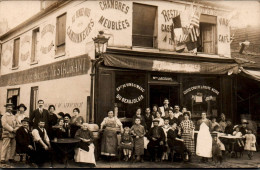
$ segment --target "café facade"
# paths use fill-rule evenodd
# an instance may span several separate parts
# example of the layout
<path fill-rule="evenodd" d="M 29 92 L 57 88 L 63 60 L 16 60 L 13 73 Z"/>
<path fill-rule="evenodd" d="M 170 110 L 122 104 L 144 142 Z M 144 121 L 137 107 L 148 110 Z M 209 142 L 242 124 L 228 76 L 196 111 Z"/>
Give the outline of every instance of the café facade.
<path fill-rule="evenodd" d="M 161 106 L 164 98 L 168 98 L 171 106 L 178 105 L 187 107 L 191 112 L 194 119 L 199 118 L 202 111 L 206 111 L 209 116 L 219 116 L 222 112 L 235 121 L 239 119 L 236 114 L 236 75 L 238 71 L 238 65 L 230 55 L 230 32 L 227 17 L 231 11 L 212 4 L 198 4 L 182 1 L 127 1 L 106 0 L 102 1 L 58 1 L 50 5 L 28 20 L 1 36 L 1 59 L 0 104 L 4 105 L 6 101 L 11 101 L 17 105 L 22 102 L 32 110 L 36 107 L 37 99 L 44 99 L 46 108 L 50 104 L 54 104 L 57 112 L 72 113 L 72 108 L 77 107 L 81 110 L 81 114 L 87 122 L 91 121 L 100 124 L 103 118 L 107 116 L 107 109 L 118 106 L 118 117 L 125 122 L 130 121 L 134 114 L 137 107 L 144 109 L 155 104 Z M 199 27 L 200 36 L 197 41 L 197 48 L 191 52 L 185 48 L 183 52 L 176 52 L 178 45 L 173 36 L 173 18 L 180 15 L 182 25 L 189 24 L 189 19 L 192 15 L 190 11 L 194 11 L 200 8 Z M 100 30 L 104 30 L 104 36 L 109 37 L 107 51 L 98 58 L 95 54 L 95 47 L 92 38 L 96 37 Z M 90 63 L 99 60 L 94 66 Z M 2 114 L 5 109 L 0 106 Z M 93 82 L 93 89 L 90 87 Z"/>

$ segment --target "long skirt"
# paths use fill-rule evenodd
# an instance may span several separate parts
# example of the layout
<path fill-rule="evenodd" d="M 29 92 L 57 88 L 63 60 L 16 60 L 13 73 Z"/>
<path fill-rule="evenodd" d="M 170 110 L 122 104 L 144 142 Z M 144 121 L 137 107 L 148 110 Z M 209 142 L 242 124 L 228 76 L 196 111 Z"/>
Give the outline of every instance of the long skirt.
<path fill-rule="evenodd" d="M 103 135 L 101 145 L 101 155 L 112 156 L 116 156 L 117 154 L 118 141 L 117 136 L 117 132 L 113 130 L 106 130 L 105 128 Z"/>
<path fill-rule="evenodd" d="M 80 148 L 76 148 L 75 150 L 75 154 L 74 158 L 75 162 L 78 162 L 89 163 L 97 165 L 96 164 L 95 158 L 94 151 L 95 148 L 93 144 L 90 144 L 89 147 L 89 151 L 86 151 Z"/>
<path fill-rule="evenodd" d="M 196 153 L 198 156 L 210 158 L 212 157 L 212 137 L 209 130 L 209 128 L 204 122 L 200 125 L 200 129 L 198 133 L 197 142 Z"/>
<path fill-rule="evenodd" d="M 190 151 L 192 155 L 195 155 L 195 148 L 194 139 L 192 139 L 192 137 L 191 133 L 183 133 L 182 136 L 183 141 L 184 139 L 184 144 L 189 151 Z"/>
<path fill-rule="evenodd" d="M 142 137 L 140 138 L 134 138 L 134 146 L 135 150 L 134 151 L 135 155 L 140 155 L 138 156 L 143 155 L 144 155 L 144 138 Z"/>

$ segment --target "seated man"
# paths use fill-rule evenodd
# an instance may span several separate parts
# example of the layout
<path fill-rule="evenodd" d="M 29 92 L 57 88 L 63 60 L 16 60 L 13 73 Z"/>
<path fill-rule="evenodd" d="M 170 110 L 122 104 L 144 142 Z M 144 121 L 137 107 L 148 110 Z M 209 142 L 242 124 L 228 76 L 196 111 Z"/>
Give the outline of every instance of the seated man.
<path fill-rule="evenodd" d="M 154 128 L 153 126 L 149 131 L 147 136 L 150 142 L 148 144 L 148 150 L 152 158 L 151 157 L 152 162 L 154 160 L 157 162 L 159 162 L 162 157 L 163 150 L 165 138 L 165 136 L 164 132 L 162 128 L 158 126 L 159 124 L 159 120 L 155 119 L 153 121 Z"/>
<path fill-rule="evenodd" d="M 22 126 L 20 127 L 19 128 L 16 133 L 16 153 L 21 154 L 27 154 L 26 159 L 27 163 L 33 163 L 34 153 L 35 152 L 33 146 L 33 142 L 32 137 L 29 130 L 29 119 L 30 118 L 26 117 L 22 120 L 21 119 Z M 29 156 L 29 160 L 28 158 L 27 156 Z M 21 159 L 22 161 L 22 156 Z"/>
<path fill-rule="evenodd" d="M 46 123 L 42 120 L 39 120 L 38 127 L 34 128 L 32 132 L 33 139 L 35 143 L 36 153 L 36 164 L 40 167 L 42 167 L 45 162 L 50 161 L 50 155 L 51 157 L 50 151 L 51 147 L 50 142 L 46 129 L 44 128 L 45 124 Z M 52 159 L 51 161 L 51 168 L 52 166 Z"/>

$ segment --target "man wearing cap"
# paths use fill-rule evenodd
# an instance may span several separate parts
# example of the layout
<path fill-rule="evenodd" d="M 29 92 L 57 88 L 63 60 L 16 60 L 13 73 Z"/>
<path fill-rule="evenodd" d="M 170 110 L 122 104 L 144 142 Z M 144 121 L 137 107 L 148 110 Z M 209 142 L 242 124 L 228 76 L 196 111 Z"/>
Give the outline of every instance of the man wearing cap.
<path fill-rule="evenodd" d="M 6 108 L 6 112 L 3 116 L 1 120 L 3 128 L 2 138 L 3 138 L 1 153 L 1 162 L 2 164 L 6 163 L 6 161 L 8 158 L 10 163 L 14 163 L 15 161 L 14 162 L 15 151 L 16 147 L 15 134 L 18 128 L 15 120 L 15 116 L 12 114 L 13 106 L 15 106 L 11 103 L 7 103 L 5 106 Z"/>
<path fill-rule="evenodd" d="M 38 126 L 39 120 L 43 120 L 45 123 L 45 128 L 48 129 L 49 117 L 49 115 L 48 110 L 44 109 L 44 101 L 42 100 L 38 100 L 38 109 L 34 110 L 30 115 L 29 117 L 30 123 L 30 124 L 33 128 L 37 128 Z"/>
<path fill-rule="evenodd" d="M 22 154 L 26 153 L 29 157 L 29 160 L 26 156 L 26 161 L 29 161 L 29 162 L 27 163 L 32 163 L 32 159 L 34 158 L 34 150 L 32 137 L 29 130 L 29 119 L 30 118 L 26 117 L 21 121 L 22 126 L 20 127 L 19 128 L 16 133 L 16 151 L 18 154 Z"/>
<path fill-rule="evenodd" d="M 150 142 L 148 144 L 148 150 L 151 156 L 151 159 L 152 161 L 155 160 L 155 162 L 159 162 L 162 157 L 164 143 L 165 139 L 165 135 L 163 129 L 157 125 L 159 125 L 159 120 L 155 119 L 154 118 L 153 123 L 154 127 L 150 129 L 147 136 Z"/>

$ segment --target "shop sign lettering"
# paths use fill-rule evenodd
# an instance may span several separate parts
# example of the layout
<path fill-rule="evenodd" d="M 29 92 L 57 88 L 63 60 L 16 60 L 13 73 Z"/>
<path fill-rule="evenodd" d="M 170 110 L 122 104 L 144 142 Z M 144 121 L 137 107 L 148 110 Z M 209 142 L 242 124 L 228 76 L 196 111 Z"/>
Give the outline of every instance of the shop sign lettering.
<path fill-rule="evenodd" d="M 52 39 L 54 32 L 54 30 L 55 26 L 51 24 L 47 24 L 49 25 L 46 25 L 43 29 L 41 33 L 41 36 L 42 42 L 46 42 L 48 43 L 44 43 L 41 47 L 41 51 L 44 55 L 45 54 L 49 53 L 52 48 L 54 45 L 54 43 Z M 48 33 L 50 34 L 52 35 L 48 35 Z"/>
<path fill-rule="evenodd" d="M 164 77 L 152 76 L 153 81 L 154 80 L 163 81 L 173 81 L 172 77 Z"/>
<path fill-rule="evenodd" d="M 185 95 L 190 92 L 194 90 L 204 89 L 207 90 L 211 91 L 218 95 L 219 93 L 220 92 L 212 87 L 203 85 L 196 85 L 198 86 L 193 86 L 183 91 L 184 96 Z"/>
<path fill-rule="evenodd" d="M 47 108 L 49 105 L 54 105 L 56 109 L 59 108 L 82 108 L 83 102 L 68 102 L 64 103 L 60 102 L 61 103 L 45 103 L 44 106 L 45 107 Z"/>
<path fill-rule="evenodd" d="M 128 87 L 132 87 L 137 89 L 141 91 L 143 93 L 145 92 L 145 88 L 144 90 L 141 86 L 134 83 L 127 83 L 123 84 L 117 87 L 116 90 L 118 93 L 116 96 L 116 100 L 117 99 L 122 102 L 128 104 L 134 104 L 139 102 L 144 99 L 144 96 L 142 94 L 137 97 L 133 99 L 129 99 L 124 97 L 120 95 L 119 92 L 123 89 Z"/>
<path fill-rule="evenodd" d="M 112 9 L 118 10 L 126 14 L 127 14 L 129 10 L 129 6 L 128 6 L 125 4 L 119 1 L 113 0 L 103 0 L 105 1 L 100 1 L 99 3 L 101 10 Z"/>
<path fill-rule="evenodd" d="M 225 43 L 229 43 L 230 41 L 229 42 L 229 38 L 228 34 L 225 35 L 219 34 L 219 38 L 218 36 L 219 42 Z"/>
<path fill-rule="evenodd" d="M 94 27 L 94 20 L 92 19 L 90 19 L 88 23 L 84 20 L 84 18 L 82 20 L 82 17 L 85 17 L 89 18 L 91 10 L 87 8 L 79 8 L 72 17 L 72 25 L 67 27 L 67 34 L 71 41 L 76 42 L 74 43 L 79 43 L 86 39 L 86 38 L 90 33 L 91 32 L 93 27 Z M 82 31 L 78 32 L 75 30 L 81 27 L 83 27 L 84 23 L 87 23 L 86 27 L 83 28 Z"/>
<path fill-rule="evenodd" d="M 118 21 L 112 21 L 107 19 L 103 16 L 102 15 L 99 21 L 99 23 L 105 27 L 106 28 L 114 30 L 118 30 L 127 29 L 125 28 L 130 27 L 130 25 L 127 19 L 126 20 Z"/>

